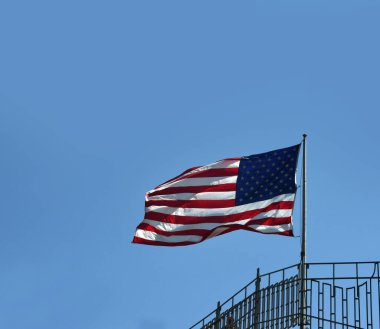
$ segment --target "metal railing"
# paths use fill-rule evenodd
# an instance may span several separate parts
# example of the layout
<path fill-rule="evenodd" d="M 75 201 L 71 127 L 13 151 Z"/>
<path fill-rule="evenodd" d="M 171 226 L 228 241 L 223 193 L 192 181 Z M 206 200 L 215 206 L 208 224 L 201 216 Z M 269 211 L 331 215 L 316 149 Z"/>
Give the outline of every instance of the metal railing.
<path fill-rule="evenodd" d="M 334 263 L 308 263 L 304 285 L 301 284 L 299 275 L 300 263 L 277 271 L 261 275 L 258 270 L 256 278 L 245 286 L 223 303 L 218 303 L 215 309 L 189 329 L 285 329 L 300 326 L 310 329 L 316 328 L 343 329 L 355 328 L 360 329 L 380 329 L 380 289 L 379 262 L 336 262 Z M 306 295 L 306 302 L 301 311 L 300 297 L 302 294 Z M 300 288 L 304 286 L 305 292 Z"/>

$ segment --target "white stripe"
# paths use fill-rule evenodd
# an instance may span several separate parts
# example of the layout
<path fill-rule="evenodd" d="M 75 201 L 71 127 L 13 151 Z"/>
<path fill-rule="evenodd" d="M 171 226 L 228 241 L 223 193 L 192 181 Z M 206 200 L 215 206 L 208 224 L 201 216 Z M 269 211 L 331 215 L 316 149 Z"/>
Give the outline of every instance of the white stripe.
<path fill-rule="evenodd" d="M 279 225 L 272 226 L 260 225 L 252 225 L 248 226 L 250 227 L 261 232 L 268 233 L 276 233 L 288 231 L 293 229 L 291 228 L 293 227 L 291 223 L 287 224 Z"/>
<path fill-rule="evenodd" d="M 237 179 L 237 175 L 233 176 L 213 177 L 192 178 L 188 178 L 171 183 L 169 186 L 165 186 L 165 188 L 170 187 L 199 186 L 203 186 L 218 185 L 223 184 L 236 183 Z M 157 190 L 161 190 L 163 188 L 161 188 Z"/>
<path fill-rule="evenodd" d="M 189 172 L 179 177 L 172 182 L 169 182 L 158 186 L 158 187 L 147 192 L 147 194 L 170 187 L 172 187 L 174 183 L 180 180 L 187 179 L 185 178 L 191 174 L 204 171 L 211 169 L 217 169 L 234 168 L 238 168 L 240 163 L 240 160 L 221 160 L 214 163 L 200 167 Z"/>
<path fill-rule="evenodd" d="M 292 213 L 292 209 L 281 209 L 277 210 L 273 210 L 266 212 L 258 214 L 257 216 L 251 217 L 247 219 L 222 223 L 210 223 L 188 224 L 175 224 L 146 219 L 143 220 L 143 222 L 152 226 L 160 230 L 168 232 L 190 230 L 194 229 L 207 230 L 211 230 L 216 228 L 220 226 L 235 225 L 239 225 L 243 226 L 247 224 L 250 220 L 257 220 L 267 218 L 278 218 L 291 217 Z M 253 223 L 250 227 L 254 227 Z"/>
<path fill-rule="evenodd" d="M 182 208 L 162 206 L 150 206 L 145 208 L 145 212 L 157 212 L 165 214 L 175 215 L 182 216 L 196 216 L 200 217 L 209 216 L 223 216 L 241 213 L 246 211 L 259 209 L 264 208 L 275 202 L 284 201 L 293 201 L 295 197 L 295 194 L 283 194 L 267 200 L 261 201 L 256 202 L 233 207 L 219 208 Z"/>
<path fill-rule="evenodd" d="M 167 237 L 154 232 L 147 231 L 139 229 L 137 229 L 135 235 L 137 237 L 142 238 L 148 240 L 163 242 L 170 242 L 174 243 L 179 242 L 200 242 L 203 238 L 197 235 L 191 235 L 173 236 Z"/>
<path fill-rule="evenodd" d="M 226 200 L 235 199 L 236 192 L 234 191 L 222 192 L 216 191 L 218 192 L 212 192 L 190 193 L 183 193 L 164 195 L 159 195 L 151 196 L 146 198 L 147 201 L 156 200 Z"/>

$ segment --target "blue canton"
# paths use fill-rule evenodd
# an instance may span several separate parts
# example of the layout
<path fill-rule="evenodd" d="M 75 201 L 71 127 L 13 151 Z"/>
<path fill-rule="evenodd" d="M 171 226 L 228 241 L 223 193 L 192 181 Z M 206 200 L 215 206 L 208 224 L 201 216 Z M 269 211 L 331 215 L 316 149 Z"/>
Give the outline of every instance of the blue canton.
<path fill-rule="evenodd" d="M 300 144 L 294 146 L 264 153 L 240 158 L 240 162 L 236 188 L 236 205 L 241 205 L 255 202 L 273 198 L 278 195 L 296 192 L 295 176 L 298 159 Z"/>

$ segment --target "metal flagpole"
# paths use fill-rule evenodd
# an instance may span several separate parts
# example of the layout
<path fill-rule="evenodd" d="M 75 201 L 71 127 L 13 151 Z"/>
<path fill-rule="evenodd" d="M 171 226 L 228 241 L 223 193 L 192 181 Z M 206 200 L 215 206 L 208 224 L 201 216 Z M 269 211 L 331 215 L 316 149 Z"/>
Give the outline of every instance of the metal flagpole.
<path fill-rule="evenodd" d="M 307 134 L 303 134 L 303 148 L 302 179 L 302 223 L 301 246 L 301 252 L 300 275 L 301 290 L 300 299 L 300 328 L 303 329 L 307 323 L 306 319 L 307 311 L 307 294 L 306 287 L 307 289 L 306 280 L 307 276 L 306 251 L 306 142 Z"/>

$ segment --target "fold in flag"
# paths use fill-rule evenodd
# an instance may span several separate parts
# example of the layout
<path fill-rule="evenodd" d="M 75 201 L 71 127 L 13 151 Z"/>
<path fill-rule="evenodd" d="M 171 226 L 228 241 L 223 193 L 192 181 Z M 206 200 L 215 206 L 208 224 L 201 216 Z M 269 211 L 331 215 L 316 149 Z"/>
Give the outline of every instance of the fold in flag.
<path fill-rule="evenodd" d="M 146 193 L 145 212 L 144 219 L 137 229 L 132 243 L 166 246 L 178 246 L 195 244 L 210 238 L 240 229 L 267 234 L 277 234 L 289 236 L 293 236 L 292 215 L 296 189 L 295 176 L 300 144 L 290 147 L 245 157 L 224 159 L 208 165 L 188 169 L 180 175 L 158 186 L 154 189 Z"/>

